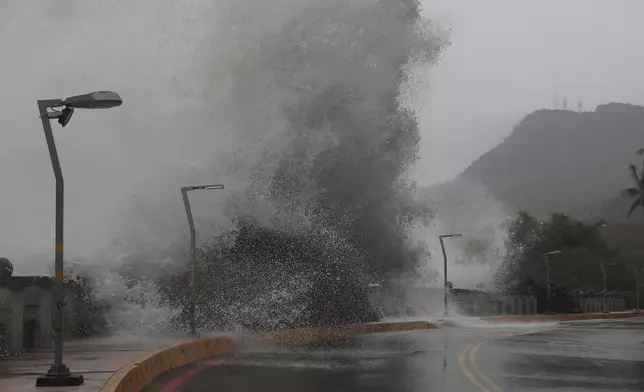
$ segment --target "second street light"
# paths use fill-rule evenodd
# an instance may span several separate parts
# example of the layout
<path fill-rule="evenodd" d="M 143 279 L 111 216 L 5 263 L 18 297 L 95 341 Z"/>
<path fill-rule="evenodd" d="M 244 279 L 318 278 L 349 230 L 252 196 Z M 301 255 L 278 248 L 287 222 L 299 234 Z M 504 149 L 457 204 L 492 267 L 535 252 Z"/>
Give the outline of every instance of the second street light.
<path fill-rule="evenodd" d="M 75 108 L 82 109 L 105 109 L 120 106 L 123 102 L 118 94 L 108 91 L 100 91 L 92 93 L 70 97 L 65 99 L 38 100 L 37 102 L 55 178 L 55 259 L 54 290 L 53 294 L 54 314 L 52 322 L 54 335 L 54 362 L 48 371 L 46 375 L 37 378 L 36 387 L 53 386 L 77 386 L 85 383 L 82 374 L 72 374 L 67 366 L 63 364 L 63 309 L 64 305 L 63 268 L 64 200 L 64 180 L 50 121 L 55 118 L 63 128 L 69 123 Z"/>
<path fill-rule="evenodd" d="M 195 190 L 215 190 L 224 189 L 224 185 L 199 185 L 195 186 L 182 187 L 181 190 L 185 209 L 189 225 L 191 242 L 190 249 L 190 271 L 191 275 L 190 279 L 190 335 L 197 336 L 195 309 L 196 307 L 196 232 L 193 217 L 187 192 Z"/>
<path fill-rule="evenodd" d="M 549 261 L 550 257 L 563 253 L 559 250 L 555 250 L 550 252 L 545 253 L 541 256 L 543 257 L 546 269 L 547 296 L 547 313 L 552 313 L 551 290 L 550 268 Z"/>
<path fill-rule="evenodd" d="M 447 256 L 443 240 L 445 238 L 460 237 L 463 235 L 460 233 L 454 233 L 452 234 L 439 235 L 439 239 L 444 261 L 444 316 L 447 316 L 448 310 L 448 290 L 452 288 L 447 286 L 451 283 L 448 281 L 447 270 L 448 272 L 447 265 Z"/>
<path fill-rule="evenodd" d="M 607 304 L 608 300 L 607 295 L 607 277 L 606 266 L 615 266 L 619 265 L 616 263 L 612 263 L 606 264 L 602 261 L 600 261 L 600 267 L 602 275 L 603 283 L 603 299 L 602 312 L 604 313 L 608 313 Z"/>

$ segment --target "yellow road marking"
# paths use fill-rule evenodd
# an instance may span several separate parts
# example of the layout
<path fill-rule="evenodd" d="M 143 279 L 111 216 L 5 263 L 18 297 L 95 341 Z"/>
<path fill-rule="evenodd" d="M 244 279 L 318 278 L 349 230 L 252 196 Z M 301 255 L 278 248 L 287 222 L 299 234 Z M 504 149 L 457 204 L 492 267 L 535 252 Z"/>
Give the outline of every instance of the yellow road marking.
<path fill-rule="evenodd" d="M 486 375 L 482 373 L 476 359 L 476 355 L 479 349 L 488 340 L 484 340 L 475 345 L 475 346 L 465 350 L 459 355 L 459 365 L 462 372 L 471 383 L 477 387 L 483 392 L 503 392 L 500 388 L 493 383 Z M 469 358 L 469 368 L 467 361 Z"/>
<path fill-rule="evenodd" d="M 469 355 L 470 364 L 472 365 L 472 369 L 478 376 L 481 380 L 489 386 L 496 392 L 502 392 L 502 390 L 497 386 L 481 371 L 476 359 L 476 355 L 479 348 L 488 341 L 486 340 L 480 342 L 470 350 Z"/>
<path fill-rule="evenodd" d="M 482 392 L 491 392 L 490 390 L 480 383 L 472 373 L 468 370 L 466 363 L 466 359 L 465 355 L 467 350 L 462 352 L 459 356 L 459 364 L 460 368 L 463 373 L 473 385 L 477 386 Z"/>

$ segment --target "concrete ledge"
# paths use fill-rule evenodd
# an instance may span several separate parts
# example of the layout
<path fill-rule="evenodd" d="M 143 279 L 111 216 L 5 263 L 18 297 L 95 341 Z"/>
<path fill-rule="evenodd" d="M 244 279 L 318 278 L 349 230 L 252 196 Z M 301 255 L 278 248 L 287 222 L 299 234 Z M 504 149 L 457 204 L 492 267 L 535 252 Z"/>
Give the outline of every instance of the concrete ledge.
<path fill-rule="evenodd" d="M 299 345 L 313 343 L 319 343 L 344 339 L 366 334 L 410 331 L 415 330 L 425 330 L 438 328 L 438 325 L 425 321 L 412 321 L 408 322 L 397 322 L 375 323 L 308 328 L 304 328 L 292 330 L 270 332 L 257 334 L 256 337 L 266 344 L 285 345 Z"/>
<path fill-rule="evenodd" d="M 623 312 L 599 313 L 565 314 L 545 315 L 506 316 L 501 316 L 483 317 L 481 320 L 494 323 L 531 322 L 545 322 L 568 321 L 594 320 L 603 319 L 614 319 L 636 317 L 644 317 L 644 311 L 640 310 L 633 310 L 635 311 Z"/>
<path fill-rule="evenodd" d="M 161 374 L 172 369 L 213 356 L 231 355 L 235 348 L 233 340 L 227 337 L 219 337 L 190 341 L 177 344 L 157 350 L 127 364 L 112 375 L 102 388 L 100 392 L 139 392 Z"/>
<path fill-rule="evenodd" d="M 172 369 L 210 357 L 230 355 L 235 352 L 236 345 L 233 339 L 228 337 L 217 337 L 183 342 L 151 352 L 129 363 L 112 375 L 102 388 L 100 392 L 139 392 L 161 374 Z M 376 323 L 298 329 L 254 334 L 250 338 L 255 338 L 264 344 L 289 345 L 298 345 L 334 341 L 366 334 L 435 329 L 437 325 L 424 321 Z"/>

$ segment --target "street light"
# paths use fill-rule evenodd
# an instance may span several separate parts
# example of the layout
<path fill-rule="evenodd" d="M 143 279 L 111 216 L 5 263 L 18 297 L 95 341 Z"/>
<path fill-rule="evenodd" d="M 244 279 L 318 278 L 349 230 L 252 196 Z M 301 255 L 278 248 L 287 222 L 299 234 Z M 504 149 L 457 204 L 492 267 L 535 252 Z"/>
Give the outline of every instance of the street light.
<path fill-rule="evenodd" d="M 547 313 L 552 313 L 551 292 L 551 281 L 550 277 L 549 258 L 552 256 L 557 255 L 562 253 L 559 249 L 554 251 L 548 252 L 543 254 L 544 261 L 546 268 L 547 290 Z"/>
<path fill-rule="evenodd" d="M 444 315 L 446 318 L 448 311 L 448 290 L 452 287 L 448 287 L 449 283 L 447 277 L 447 257 L 443 240 L 445 238 L 460 237 L 463 235 L 460 233 L 454 233 L 452 234 L 439 235 L 439 239 L 441 247 L 444 260 Z"/>
<path fill-rule="evenodd" d="M 644 271 L 644 267 L 635 267 L 635 271 L 636 287 L 636 309 L 640 309 L 640 281 L 641 277 L 640 273 Z"/>
<path fill-rule="evenodd" d="M 77 386 L 83 384 L 85 378 L 80 374 L 72 374 L 67 366 L 63 364 L 63 313 L 64 299 L 63 274 L 64 192 L 64 183 L 63 176 L 52 130 L 50 120 L 57 119 L 60 125 L 65 127 L 71 118 L 75 108 L 84 109 L 105 109 L 120 106 L 123 100 L 115 92 L 100 91 L 93 93 L 70 97 L 65 99 L 38 100 L 37 102 L 55 178 L 55 266 L 53 299 L 56 308 L 54 312 L 53 322 L 54 338 L 54 363 L 45 375 L 37 378 L 36 386 Z M 56 110 L 62 106 L 62 110 Z"/>
<path fill-rule="evenodd" d="M 196 233 L 191 209 L 187 192 L 195 190 L 215 190 L 224 189 L 224 185 L 199 185 L 195 186 L 181 187 L 182 195 L 190 230 L 191 246 L 191 284 L 190 282 L 191 290 L 190 313 L 190 335 L 197 336 L 195 311 L 196 293 L 196 248 Z"/>
<path fill-rule="evenodd" d="M 607 306 L 607 280 L 606 265 L 603 261 L 601 262 L 600 263 L 600 267 L 603 279 L 603 304 L 602 308 L 603 308 L 602 312 L 604 313 L 608 313 Z M 611 264 L 607 264 L 607 266 L 614 266 L 619 265 L 616 263 L 609 263 Z"/>

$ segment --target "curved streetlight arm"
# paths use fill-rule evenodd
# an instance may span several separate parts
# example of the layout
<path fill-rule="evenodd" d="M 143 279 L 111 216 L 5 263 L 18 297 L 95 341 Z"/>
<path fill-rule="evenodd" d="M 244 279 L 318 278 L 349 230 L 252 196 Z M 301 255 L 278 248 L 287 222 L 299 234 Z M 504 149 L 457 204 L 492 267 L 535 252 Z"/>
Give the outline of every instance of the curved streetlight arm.
<path fill-rule="evenodd" d="M 560 254 L 563 252 L 560 250 L 557 250 L 549 252 L 543 254 L 542 256 L 546 258 L 549 258 L 551 256 Z"/>
<path fill-rule="evenodd" d="M 181 189 L 186 191 L 199 190 L 211 190 L 224 189 L 224 185 L 216 184 L 212 185 L 200 185 L 194 186 L 182 187 Z"/>
<path fill-rule="evenodd" d="M 51 99 L 47 100 L 37 100 L 39 108 L 45 108 L 43 109 L 58 107 L 64 106 L 63 100 L 59 99 Z"/>

